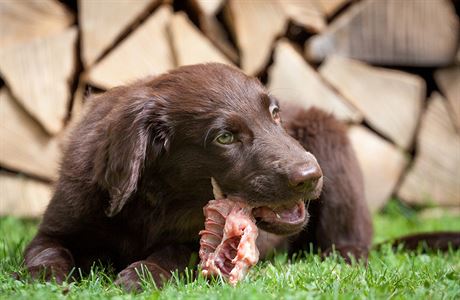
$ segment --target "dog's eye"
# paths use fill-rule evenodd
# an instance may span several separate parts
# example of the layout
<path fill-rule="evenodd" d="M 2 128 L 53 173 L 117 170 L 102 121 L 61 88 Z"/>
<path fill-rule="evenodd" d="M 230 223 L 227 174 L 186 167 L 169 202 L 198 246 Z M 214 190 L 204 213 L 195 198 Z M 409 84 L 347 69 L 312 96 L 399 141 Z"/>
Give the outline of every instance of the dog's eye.
<path fill-rule="evenodd" d="M 271 104 L 269 108 L 273 119 L 276 122 L 280 122 L 280 112 L 279 107 L 275 104 Z"/>
<path fill-rule="evenodd" d="M 216 140 L 218 143 L 226 145 L 226 144 L 230 144 L 234 142 L 234 135 L 230 132 L 225 132 L 223 133 L 222 133 L 216 137 Z"/>

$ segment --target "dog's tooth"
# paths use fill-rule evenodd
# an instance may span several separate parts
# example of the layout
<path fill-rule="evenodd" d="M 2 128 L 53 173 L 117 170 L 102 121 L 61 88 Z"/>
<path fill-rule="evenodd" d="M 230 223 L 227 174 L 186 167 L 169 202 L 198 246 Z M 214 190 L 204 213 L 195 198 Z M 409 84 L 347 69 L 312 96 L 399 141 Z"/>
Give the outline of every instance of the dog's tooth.
<path fill-rule="evenodd" d="M 280 215 L 277 213 L 276 212 L 276 217 L 279 219 L 281 219 Z"/>
<path fill-rule="evenodd" d="M 211 182 L 213 189 L 214 200 L 215 199 L 224 199 L 224 197 L 222 191 L 217 182 L 212 176 L 211 178 Z"/>

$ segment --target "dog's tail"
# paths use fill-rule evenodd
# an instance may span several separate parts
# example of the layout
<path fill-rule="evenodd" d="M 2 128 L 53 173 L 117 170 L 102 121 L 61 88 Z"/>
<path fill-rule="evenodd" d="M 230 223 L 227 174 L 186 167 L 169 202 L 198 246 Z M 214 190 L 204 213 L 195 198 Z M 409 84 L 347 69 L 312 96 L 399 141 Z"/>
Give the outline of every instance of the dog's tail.
<path fill-rule="evenodd" d="M 387 241 L 376 245 L 376 249 L 381 248 L 382 245 L 387 244 L 391 244 L 393 248 L 402 247 L 407 250 L 417 250 L 420 246 L 424 251 L 433 250 L 447 251 L 450 249 L 456 250 L 460 249 L 460 231 L 447 231 L 444 232 L 419 233 L 400 237 L 396 239 Z"/>

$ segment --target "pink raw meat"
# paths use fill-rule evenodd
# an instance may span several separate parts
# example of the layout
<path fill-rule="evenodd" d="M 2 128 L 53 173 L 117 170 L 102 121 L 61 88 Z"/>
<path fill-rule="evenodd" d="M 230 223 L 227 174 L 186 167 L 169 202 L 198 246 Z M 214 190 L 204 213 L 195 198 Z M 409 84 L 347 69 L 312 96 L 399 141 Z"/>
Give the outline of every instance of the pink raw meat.
<path fill-rule="evenodd" d="M 251 267 L 257 263 L 259 258 L 259 252 L 256 246 L 256 241 L 258 234 L 258 230 L 251 212 L 252 208 L 245 203 L 234 201 L 227 199 L 221 199 L 217 200 L 211 200 L 203 209 L 205 217 L 205 229 L 201 231 L 200 248 L 199 254 L 201 261 L 202 272 L 204 276 L 220 275 L 228 279 L 232 285 L 243 279 Z"/>

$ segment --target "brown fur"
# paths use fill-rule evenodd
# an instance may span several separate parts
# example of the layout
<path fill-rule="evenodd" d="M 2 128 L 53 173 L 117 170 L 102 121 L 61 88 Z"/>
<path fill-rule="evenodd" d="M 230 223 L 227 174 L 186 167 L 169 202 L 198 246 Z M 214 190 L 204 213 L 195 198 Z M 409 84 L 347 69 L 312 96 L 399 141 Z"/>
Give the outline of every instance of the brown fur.
<path fill-rule="evenodd" d="M 110 262 L 120 272 L 118 282 L 128 287 L 136 286 L 138 279 L 135 269 L 144 264 L 158 284 L 175 269 L 181 270 L 188 264 L 191 253 L 198 250 L 198 233 L 204 224 L 202 208 L 213 197 L 210 178 L 214 176 L 225 194 L 241 197 L 254 206 L 285 204 L 301 198 L 307 201 L 318 197 L 321 190 L 321 179 L 315 155 L 325 175 L 323 193 L 318 201 L 311 201 L 309 208 L 311 219 L 307 229 L 273 228 L 259 223 L 260 228 L 276 234 L 290 234 L 290 250 L 295 251 L 313 244 L 324 249 L 330 249 L 334 243 L 336 248 L 359 255 L 366 255 L 372 235 L 370 218 L 363 195 L 362 177 L 343 126 L 332 117 L 318 110 L 287 109 L 282 115 L 285 129 L 270 115 L 269 106 L 276 102 L 256 79 L 247 76 L 236 69 L 218 64 L 209 64 L 183 67 L 166 74 L 114 89 L 89 100 L 87 111 L 84 118 L 72 133 L 67 144 L 55 193 L 47 209 L 37 235 L 25 250 L 25 263 L 34 276 L 44 270 L 61 282 L 74 266 L 86 270 L 97 260 Z M 301 165 L 318 169 L 318 177 L 308 179 L 308 184 L 292 185 L 293 173 Z M 239 141 L 230 145 L 217 145 L 214 139 L 223 129 L 233 132 Z M 264 248 L 265 253 L 280 243 L 280 239 L 287 243 L 287 238 L 266 238 Z"/>

